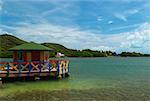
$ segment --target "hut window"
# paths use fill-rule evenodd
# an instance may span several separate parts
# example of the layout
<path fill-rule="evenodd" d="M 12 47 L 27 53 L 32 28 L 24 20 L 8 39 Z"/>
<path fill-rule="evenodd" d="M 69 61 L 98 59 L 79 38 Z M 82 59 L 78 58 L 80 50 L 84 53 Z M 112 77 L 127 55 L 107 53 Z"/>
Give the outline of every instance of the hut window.
<path fill-rule="evenodd" d="M 18 60 L 22 60 L 22 58 L 23 52 L 17 52 L 17 54 Z"/>

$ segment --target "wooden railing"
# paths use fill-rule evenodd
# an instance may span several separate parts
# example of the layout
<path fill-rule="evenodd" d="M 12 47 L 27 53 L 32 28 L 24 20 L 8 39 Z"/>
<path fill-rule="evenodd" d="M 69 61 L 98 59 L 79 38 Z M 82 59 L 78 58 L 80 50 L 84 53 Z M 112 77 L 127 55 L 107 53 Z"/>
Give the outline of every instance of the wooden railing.
<path fill-rule="evenodd" d="M 67 60 L 48 60 L 50 61 L 43 62 L 39 61 L 25 62 L 0 62 L 0 74 L 5 73 L 7 73 L 8 76 L 10 73 L 17 73 L 19 74 L 24 73 L 28 73 L 28 74 L 36 72 L 40 73 L 47 72 L 58 72 L 56 73 L 61 74 L 68 73 L 69 71 L 69 61 Z"/>

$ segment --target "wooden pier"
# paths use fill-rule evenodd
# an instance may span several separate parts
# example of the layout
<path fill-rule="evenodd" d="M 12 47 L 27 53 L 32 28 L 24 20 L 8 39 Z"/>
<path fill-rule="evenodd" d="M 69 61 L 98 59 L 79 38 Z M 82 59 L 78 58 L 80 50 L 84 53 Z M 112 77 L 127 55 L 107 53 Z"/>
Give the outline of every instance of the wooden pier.
<path fill-rule="evenodd" d="M 41 77 L 45 76 L 46 77 L 50 76 L 57 77 L 65 77 L 69 75 L 69 61 L 67 60 L 49 60 L 51 61 L 43 62 L 38 61 L 26 62 L 0 62 L 0 78 L 4 79 L 7 78 L 11 78 L 26 77 L 30 77 L 28 78 L 33 77 L 31 78 L 36 77 Z"/>

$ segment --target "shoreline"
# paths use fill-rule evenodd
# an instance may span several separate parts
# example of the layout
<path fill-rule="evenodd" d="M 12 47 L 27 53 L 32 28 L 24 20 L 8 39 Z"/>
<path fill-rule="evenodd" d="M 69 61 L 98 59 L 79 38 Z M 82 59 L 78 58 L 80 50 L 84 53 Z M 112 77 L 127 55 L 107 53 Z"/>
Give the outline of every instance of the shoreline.
<path fill-rule="evenodd" d="M 68 57 L 58 58 L 52 57 L 49 59 L 58 59 L 71 58 L 115 58 L 113 57 L 118 58 L 138 58 L 142 57 L 147 58 L 148 57 L 149 59 L 150 56 L 137 56 L 139 57 L 133 56 L 108 56 L 106 57 Z M 9 58 L 5 57 L 7 58 L 0 57 L 0 59 L 13 59 L 11 58 L 7 57 Z"/>

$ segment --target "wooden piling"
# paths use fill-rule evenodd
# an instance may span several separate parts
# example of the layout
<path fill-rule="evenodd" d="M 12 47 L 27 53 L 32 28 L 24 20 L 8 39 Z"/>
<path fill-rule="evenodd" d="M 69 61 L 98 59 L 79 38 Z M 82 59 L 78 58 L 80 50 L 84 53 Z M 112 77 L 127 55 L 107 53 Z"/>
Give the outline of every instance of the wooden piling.
<path fill-rule="evenodd" d="M 2 84 L 2 78 L 0 78 L 0 87 Z"/>

